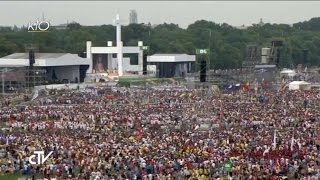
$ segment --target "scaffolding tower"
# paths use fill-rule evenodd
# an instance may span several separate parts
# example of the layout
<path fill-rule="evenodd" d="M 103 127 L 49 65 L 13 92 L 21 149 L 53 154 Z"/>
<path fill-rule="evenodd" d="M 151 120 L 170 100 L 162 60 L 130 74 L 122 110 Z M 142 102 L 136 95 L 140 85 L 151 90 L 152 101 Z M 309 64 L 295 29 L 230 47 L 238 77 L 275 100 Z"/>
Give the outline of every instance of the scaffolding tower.
<path fill-rule="evenodd" d="M 26 68 L 25 75 L 26 83 L 26 87 L 28 87 L 30 89 L 35 87 L 36 86 L 44 84 L 46 80 L 46 70 L 40 67 L 34 66 L 35 65 L 31 62 L 29 62 L 29 66 L 27 67 Z M 34 60 L 38 58 L 39 56 L 39 49 L 37 45 L 33 44 L 26 44 L 25 47 L 26 54 L 29 55 L 29 61 L 31 61 L 30 53 L 32 50 L 34 54 Z"/>
<path fill-rule="evenodd" d="M 281 40 L 275 40 L 271 41 L 271 46 L 270 59 L 269 63 L 272 64 L 278 65 L 277 66 L 277 67 L 279 66 L 281 59 L 281 52 L 283 48 L 284 44 L 285 43 Z"/>
<path fill-rule="evenodd" d="M 260 63 L 261 55 L 259 46 L 256 44 L 250 44 L 246 46 L 246 57 L 244 61 L 243 62 L 242 67 L 244 68 L 249 67 L 247 68 L 253 67 L 257 64 L 259 64 Z"/>

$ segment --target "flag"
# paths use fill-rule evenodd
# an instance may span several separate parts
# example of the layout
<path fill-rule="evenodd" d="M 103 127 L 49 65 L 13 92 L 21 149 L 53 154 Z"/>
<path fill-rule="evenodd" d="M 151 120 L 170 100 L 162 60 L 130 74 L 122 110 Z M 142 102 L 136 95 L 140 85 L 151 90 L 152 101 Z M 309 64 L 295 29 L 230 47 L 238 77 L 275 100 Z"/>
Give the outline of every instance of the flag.
<path fill-rule="evenodd" d="M 256 91 L 258 89 L 259 85 L 258 81 L 255 82 L 255 87 L 254 87 Z"/>
<path fill-rule="evenodd" d="M 39 94 L 38 90 L 36 90 L 33 92 L 33 96 L 31 101 L 35 100 L 39 95 Z"/>
<path fill-rule="evenodd" d="M 198 125 L 193 129 L 196 130 L 200 128 L 200 126 Z"/>
<path fill-rule="evenodd" d="M 300 142 L 298 141 L 297 143 L 300 151 L 301 148 L 302 147 Z"/>
<path fill-rule="evenodd" d="M 137 139 L 141 139 L 140 138 L 142 135 L 142 131 L 143 130 L 139 129 L 134 133 L 134 135 Z"/>
<path fill-rule="evenodd" d="M 294 142 L 294 136 L 293 134 L 291 140 L 290 148 L 291 152 L 293 150 Z"/>
<path fill-rule="evenodd" d="M 115 98 L 111 95 L 108 95 L 107 94 L 106 99 L 112 99 Z"/>
<path fill-rule="evenodd" d="M 280 165 L 278 157 L 275 161 L 275 167 L 278 172 L 280 169 Z"/>
<path fill-rule="evenodd" d="M 287 84 L 283 84 L 280 91 L 285 91 L 288 86 Z"/>
<path fill-rule="evenodd" d="M 276 148 L 276 137 L 277 139 L 276 134 L 276 129 L 274 132 L 273 143 L 273 147 Z"/>
<path fill-rule="evenodd" d="M 306 117 L 308 117 L 309 113 L 308 109 L 306 109 L 304 114 L 305 114 Z"/>
<path fill-rule="evenodd" d="M 212 85 L 212 90 L 215 92 L 219 90 L 219 87 L 216 85 Z"/>
<path fill-rule="evenodd" d="M 265 154 L 269 153 L 270 147 L 268 149 L 267 147 L 263 153 L 263 156 L 265 156 Z"/>
<path fill-rule="evenodd" d="M 250 89 L 250 83 L 248 82 L 246 83 L 245 83 L 241 85 L 241 89 L 245 91 L 249 91 Z"/>

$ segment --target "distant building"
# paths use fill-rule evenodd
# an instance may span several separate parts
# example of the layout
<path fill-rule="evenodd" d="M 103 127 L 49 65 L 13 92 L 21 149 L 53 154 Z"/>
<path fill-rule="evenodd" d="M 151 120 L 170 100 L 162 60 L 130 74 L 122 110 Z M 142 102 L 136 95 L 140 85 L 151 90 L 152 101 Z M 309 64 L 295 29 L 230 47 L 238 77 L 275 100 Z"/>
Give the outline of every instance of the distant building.
<path fill-rule="evenodd" d="M 248 27 L 244 25 L 240 26 L 235 26 L 234 28 L 242 30 L 249 28 Z"/>
<path fill-rule="evenodd" d="M 58 30 L 63 30 L 67 29 L 68 25 L 68 23 L 64 24 L 63 24 L 52 26 L 52 27 Z"/>
<path fill-rule="evenodd" d="M 261 26 L 263 26 L 265 24 L 262 19 L 261 17 L 260 20 L 260 21 L 258 25 Z"/>
<path fill-rule="evenodd" d="M 137 12 L 135 10 L 131 10 L 130 12 L 129 19 L 129 24 L 137 24 L 138 22 Z"/>

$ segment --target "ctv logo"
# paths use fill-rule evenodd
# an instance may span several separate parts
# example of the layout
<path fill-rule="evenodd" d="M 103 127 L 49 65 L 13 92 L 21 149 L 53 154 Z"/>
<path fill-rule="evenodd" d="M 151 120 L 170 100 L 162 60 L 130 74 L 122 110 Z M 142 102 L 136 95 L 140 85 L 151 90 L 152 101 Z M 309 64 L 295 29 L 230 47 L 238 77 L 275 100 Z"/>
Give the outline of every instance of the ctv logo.
<path fill-rule="evenodd" d="M 28 32 L 48 32 L 48 30 L 50 27 L 50 23 L 47 21 L 42 20 L 42 21 L 37 20 L 37 21 L 32 23 L 30 22 L 29 21 L 28 28 Z"/>
<path fill-rule="evenodd" d="M 44 155 L 44 151 L 34 151 L 34 154 L 29 157 L 29 163 L 33 165 L 36 164 L 44 164 L 45 161 L 52 155 L 53 151 L 49 151 L 51 152 L 45 157 Z M 36 162 L 35 160 L 36 157 Z"/>

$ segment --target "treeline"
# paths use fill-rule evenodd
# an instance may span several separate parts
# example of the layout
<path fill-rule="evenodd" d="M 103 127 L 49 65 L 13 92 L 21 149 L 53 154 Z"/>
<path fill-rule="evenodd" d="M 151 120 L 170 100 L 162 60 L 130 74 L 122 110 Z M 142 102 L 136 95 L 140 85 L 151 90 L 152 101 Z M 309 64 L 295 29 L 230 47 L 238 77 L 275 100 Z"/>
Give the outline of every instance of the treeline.
<path fill-rule="evenodd" d="M 122 39 L 125 45 L 137 45 L 138 41 L 142 40 L 146 46 L 150 47 L 149 54 L 160 53 L 181 53 L 194 54 L 196 48 L 206 48 L 210 47 L 210 66 L 213 68 L 235 68 L 240 67 L 246 56 L 246 46 L 249 44 L 257 44 L 261 47 L 266 47 L 270 45 L 271 40 L 275 40 L 282 39 L 285 43 L 284 54 L 280 64 L 285 67 L 290 67 L 298 64 L 303 63 L 303 57 L 302 50 L 309 49 L 309 56 L 308 60 L 310 65 L 320 65 L 320 18 L 314 18 L 308 21 L 296 23 L 292 26 L 284 24 L 268 24 L 260 25 L 256 24 L 245 29 L 238 29 L 226 24 L 218 24 L 203 20 L 197 21 L 190 25 L 185 29 L 180 28 L 177 24 L 163 24 L 153 27 L 147 24 L 133 24 L 122 27 Z M 27 29 L 5 28 L 0 28 L 0 57 L 17 52 L 25 52 L 25 45 L 31 43 L 38 44 L 40 52 L 63 53 L 63 52 L 74 53 L 84 52 L 86 49 L 86 41 L 91 40 L 94 46 L 106 46 L 108 41 L 115 41 L 116 28 L 112 25 L 92 26 L 82 26 L 77 23 L 70 23 L 66 29 L 59 30 L 51 27 L 49 32 L 45 33 L 28 33 Z"/>

